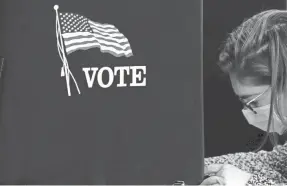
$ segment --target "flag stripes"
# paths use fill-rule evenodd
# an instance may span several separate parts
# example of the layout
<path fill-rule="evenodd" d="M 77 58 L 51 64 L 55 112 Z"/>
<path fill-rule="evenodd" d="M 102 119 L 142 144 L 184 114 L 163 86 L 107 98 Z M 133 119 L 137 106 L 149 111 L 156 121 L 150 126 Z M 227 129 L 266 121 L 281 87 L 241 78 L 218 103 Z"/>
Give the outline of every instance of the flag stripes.
<path fill-rule="evenodd" d="M 129 57 L 133 55 L 132 50 L 130 44 L 128 40 L 114 25 L 108 24 L 103 24 L 92 21 L 85 17 L 77 14 L 69 13 L 60 13 L 60 20 L 63 32 L 62 36 L 64 40 L 65 48 L 67 54 L 70 54 L 78 50 L 87 50 L 93 48 L 100 48 L 100 51 L 104 53 L 109 53 L 117 57 L 126 56 L 124 57 Z"/>

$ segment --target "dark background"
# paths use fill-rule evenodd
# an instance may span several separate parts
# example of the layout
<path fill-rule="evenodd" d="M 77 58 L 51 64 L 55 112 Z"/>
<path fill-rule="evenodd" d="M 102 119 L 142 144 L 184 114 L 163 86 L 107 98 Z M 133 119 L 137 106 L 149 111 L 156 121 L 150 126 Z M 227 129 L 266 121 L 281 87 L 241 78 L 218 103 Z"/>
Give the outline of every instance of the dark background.
<path fill-rule="evenodd" d="M 214 1 L 210 0 L 204 0 L 203 3 L 203 19 L 204 33 L 203 37 L 204 43 L 204 104 L 205 126 L 205 153 L 206 157 L 215 156 L 229 153 L 250 151 L 257 147 L 262 139 L 262 131 L 248 124 L 241 112 L 242 107 L 241 104 L 235 96 L 229 82 L 228 77 L 224 77 L 221 71 L 216 65 L 220 45 L 227 35 L 230 32 L 237 26 L 242 23 L 243 19 L 248 18 L 255 14 L 267 9 L 286 9 L 285 0 L 240 0 L 236 1 L 226 0 L 218 0 Z M 272 148 L 269 141 L 264 147 L 265 150 L 269 150 Z"/>

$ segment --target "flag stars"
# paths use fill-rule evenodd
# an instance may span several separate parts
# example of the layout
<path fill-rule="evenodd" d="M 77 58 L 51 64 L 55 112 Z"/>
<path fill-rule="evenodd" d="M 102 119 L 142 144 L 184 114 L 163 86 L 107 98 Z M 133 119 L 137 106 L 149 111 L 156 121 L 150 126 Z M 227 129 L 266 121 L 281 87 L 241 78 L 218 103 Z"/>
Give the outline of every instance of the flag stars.
<path fill-rule="evenodd" d="M 78 14 L 68 13 L 64 13 L 66 14 L 61 13 L 61 22 L 63 27 L 63 31 L 64 33 L 73 32 L 88 32 L 93 33 L 91 29 L 88 24 L 88 19 L 83 16 L 77 15 Z"/>

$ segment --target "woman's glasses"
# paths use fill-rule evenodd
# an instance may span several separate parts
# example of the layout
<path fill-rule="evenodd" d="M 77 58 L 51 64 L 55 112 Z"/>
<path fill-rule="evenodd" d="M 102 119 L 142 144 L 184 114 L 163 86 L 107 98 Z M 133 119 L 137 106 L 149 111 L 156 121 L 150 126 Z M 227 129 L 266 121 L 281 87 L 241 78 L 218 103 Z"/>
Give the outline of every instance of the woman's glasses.
<path fill-rule="evenodd" d="M 264 94 L 269 90 L 269 88 L 265 90 L 265 91 L 258 95 L 254 98 L 247 102 L 243 102 L 245 101 L 241 98 L 238 99 L 241 101 L 245 108 L 249 109 L 250 110 L 255 114 L 257 114 L 257 113 L 250 104 L 256 100 Z"/>

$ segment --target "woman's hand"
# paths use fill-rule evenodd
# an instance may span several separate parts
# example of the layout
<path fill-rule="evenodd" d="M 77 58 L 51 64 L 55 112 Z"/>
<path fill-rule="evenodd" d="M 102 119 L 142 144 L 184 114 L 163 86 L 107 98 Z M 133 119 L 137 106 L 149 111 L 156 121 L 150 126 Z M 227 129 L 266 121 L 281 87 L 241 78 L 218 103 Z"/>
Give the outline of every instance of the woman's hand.
<path fill-rule="evenodd" d="M 251 178 L 252 174 L 245 172 L 234 166 L 229 164 L 211 164 L 213 165 L 206 166 L 204 172 L 207 175 L 211 174 L 214 175 L 206 179 L 200 184 L 203 185 L 217 185 L 238 186 L 244 186 L 249 182 L 247 181 Z"/>

